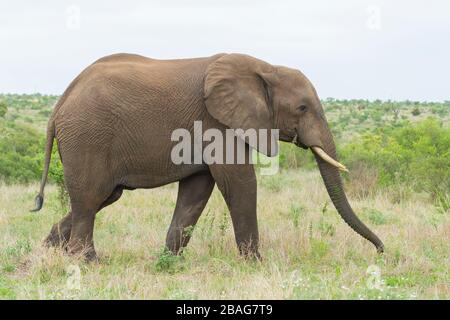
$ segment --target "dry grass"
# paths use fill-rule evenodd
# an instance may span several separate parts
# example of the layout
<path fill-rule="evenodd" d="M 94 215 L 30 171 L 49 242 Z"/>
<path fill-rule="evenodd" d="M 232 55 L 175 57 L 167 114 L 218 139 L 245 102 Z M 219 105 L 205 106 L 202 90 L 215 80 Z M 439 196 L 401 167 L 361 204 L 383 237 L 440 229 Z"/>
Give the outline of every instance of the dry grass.
<path fill-rule="evenodd" d="M 99 264 L 87 264 L 75 257 L 68 257 L 60 251 L 42 248 L 41 242 L 52 226 L 62 215 L 58 207 L 57 194 L 54 187 L 48 187 L 45 208 L 39 213 L 28 213 L 38 186 L 0 186 L 0 298 L 46 299 L 64 298 L 87 299 L 263 299 L 376 299 L 380 298 L 403 299 L 450 299 L 450 215 L 437 210 L 425 196 L 393 201 L 388 193 L 359 194 L 350 200 L 361 217 L 384 241 L 387 247 L 385 255 L 378 256 L 371 244 L 361 238 L 342 222 L 331 205 L 317 172 L 290 172 L 259 178 L 258 210 L 263 263 L 245 261 L 238 256 L 228 212 L 220 194 L 215 191 L 196 228 L 183 258 L 177 258 L 162 253 L 165 237 L 176 199 L 176 184 L 157 189 L 126 192 L 120 201 L 101 212 L 97 217 L 95 235 L 96 247 L 101 259 Z M 80 271 L 79 289 L 77 285 L 77 266 Z"/>

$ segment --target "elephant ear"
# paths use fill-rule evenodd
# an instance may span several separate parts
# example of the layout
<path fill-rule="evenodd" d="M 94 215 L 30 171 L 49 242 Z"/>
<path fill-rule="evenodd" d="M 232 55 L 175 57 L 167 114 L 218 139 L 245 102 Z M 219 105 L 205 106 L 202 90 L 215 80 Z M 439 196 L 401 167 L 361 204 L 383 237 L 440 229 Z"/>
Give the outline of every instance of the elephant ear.
<path fill-rule="evenodd" d="M 247 55 L 237 54 L 226 54 L 211 64 L 207 70 L 204 85 L 204 95 L 206 107 L 210 115 L 223 124 L 233 129 L 242 129 L 246 131 L 250 129 L 255 129 L 258 136 L 257 142 L 243 135 L 236 134 L 252 147 L 268 156 L 275 156 L 278 152 L 278 137 L 276 133 L 274 119 L 274 112 L 271 100 L 271 87 L 276 78 L 276 69 L 268 63 Z M 266 139 L 260 133 L 260 129 L 266 129 Z"/>

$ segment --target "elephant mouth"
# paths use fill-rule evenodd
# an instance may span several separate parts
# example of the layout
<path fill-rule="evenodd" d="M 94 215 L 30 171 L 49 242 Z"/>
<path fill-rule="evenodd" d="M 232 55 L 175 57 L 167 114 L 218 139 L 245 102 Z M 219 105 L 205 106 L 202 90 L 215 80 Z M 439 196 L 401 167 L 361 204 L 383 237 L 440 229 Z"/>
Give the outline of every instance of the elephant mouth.
<path fill-rule="evenodd" d="M 306 149 L 311 148 L 312 152 L 318 156 L 323 160 L 329 164 L 335 167 L 341 171 L 349 172 L 345 165 L 341 164 L 341 163 L 334 159 L 323 150 L 322 147 L 316 146 L 307 146 L 300 141 L 296 132 L 291 142 L 295 145 L 304 149 Z"/>
<path fill-rule="evenodd" d="M 298 147 L 305 149 L 305 150 L 309 148 L 309 147 L 302 143 L 298 138 L 298 134 L 296 133 L 291 142 Z"/>
<path fill-rule="evenodd" d="M 321 147 L 317 146 L 311 146 L 309 147 L 302 143 L 298 138 L 298 134 L 295 134 L 295 135 L 291 142 L 297 146 L 302 148 L 305 149 L 311 148 L 312 152 L 314 153 L 327 163 L 333 166 L 342 171 L 349 172 L 345 165 L 342 164 L 327 154 Z"/>

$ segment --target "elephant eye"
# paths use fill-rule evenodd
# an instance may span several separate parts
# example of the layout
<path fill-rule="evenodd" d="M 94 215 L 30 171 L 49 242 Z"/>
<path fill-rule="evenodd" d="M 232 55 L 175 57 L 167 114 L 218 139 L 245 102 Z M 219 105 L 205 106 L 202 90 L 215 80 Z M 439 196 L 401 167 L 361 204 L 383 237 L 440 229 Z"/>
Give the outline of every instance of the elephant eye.
<path fill-rule="evenodd" d="M 307 106 L 305 105 L 300 105 L 298 108 L 299 111 L 303 112 L 307 111 Z"/>

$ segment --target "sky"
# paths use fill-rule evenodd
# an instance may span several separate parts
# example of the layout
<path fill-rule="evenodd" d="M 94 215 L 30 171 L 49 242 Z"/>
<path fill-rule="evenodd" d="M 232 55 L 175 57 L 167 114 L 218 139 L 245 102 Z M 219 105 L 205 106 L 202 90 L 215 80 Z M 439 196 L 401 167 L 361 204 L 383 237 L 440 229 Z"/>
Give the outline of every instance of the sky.
<path fill-rule="evenodd" d="M 235 52 L 248 54 L 276 65 L 283 65 L 301 70 L 312 81 L 322 99 L 328 98 L 437 101 L 450 100 L 450 0 L 404 1 L 373 0 L 307 1 L 260 0 L 240 1 L 227 0 L 141 1 L 136 0 L 118 1 L 47 0 L 35 1 L 13 0 L 0 2 L 0 93 L 32 93 L 61 94 L 73 78 L 92 62 L 103 56 L 120 52 L 135 53 L 162 59 L 202 57 L 222 52 Z"/>

